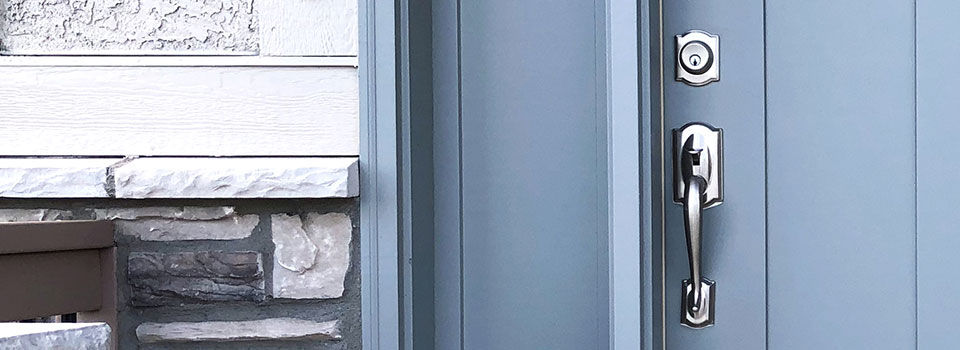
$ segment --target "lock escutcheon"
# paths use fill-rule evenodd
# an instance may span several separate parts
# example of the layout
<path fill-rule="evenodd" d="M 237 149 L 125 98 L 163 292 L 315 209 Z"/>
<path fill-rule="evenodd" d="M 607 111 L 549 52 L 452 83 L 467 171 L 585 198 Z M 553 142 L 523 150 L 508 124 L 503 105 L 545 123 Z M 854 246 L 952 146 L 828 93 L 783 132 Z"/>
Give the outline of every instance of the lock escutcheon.
<path fill-rule="evenodd" d="M 676 35 L 676 80 L 684 82 L 692 86 L 703 86 L 719 80 L 719 36 L 698 30 L 693 30 L 681 35 Z"/>

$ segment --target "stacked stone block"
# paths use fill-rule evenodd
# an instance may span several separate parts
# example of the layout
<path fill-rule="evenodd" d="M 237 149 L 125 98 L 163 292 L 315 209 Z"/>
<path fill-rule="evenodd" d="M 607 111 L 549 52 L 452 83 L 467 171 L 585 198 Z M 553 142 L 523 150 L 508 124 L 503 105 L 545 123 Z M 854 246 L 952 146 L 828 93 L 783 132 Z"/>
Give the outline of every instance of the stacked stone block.
<path fill-rule="evenodd" d="M 120 349 L 168 349 L 269 348 L 360 349 L 357 199 L 312 199 L 308 200 L 239 200 L 237 205 L 223 205 L 222 200 L 155 200 L 141 201 L 107 200 L 59 200 L 61 205 L 37 207 L 38 200 L 19 200 L 10 203 L 24 208 L 0 209 L 0 221 L 114 220 L 116 229 L 120 322 L 118 332 Z"/>

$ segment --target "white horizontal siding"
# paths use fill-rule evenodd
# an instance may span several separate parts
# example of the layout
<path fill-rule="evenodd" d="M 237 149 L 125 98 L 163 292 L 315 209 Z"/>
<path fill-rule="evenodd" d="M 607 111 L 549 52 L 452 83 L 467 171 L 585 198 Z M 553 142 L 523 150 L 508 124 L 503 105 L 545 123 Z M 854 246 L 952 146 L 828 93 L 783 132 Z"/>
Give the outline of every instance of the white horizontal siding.
<path fill-rule="evenodd" d="M 260 54 L 267 56 L 356 56 L 358 51 L 358 0 L 257 0 L 254 4 L 260 15 Z"/>
<path fill-rule="evenodd" d="M 276 155 L 291 156 L 358 155 L 358 123 L 359 107 L 357 69 L 350 67 L 52 67 L 11 65 L 0 68 L 0 155 L 30 156 L 35 155 L 92 156 L 121 155 L 164 155 L 183 156 Z"/>

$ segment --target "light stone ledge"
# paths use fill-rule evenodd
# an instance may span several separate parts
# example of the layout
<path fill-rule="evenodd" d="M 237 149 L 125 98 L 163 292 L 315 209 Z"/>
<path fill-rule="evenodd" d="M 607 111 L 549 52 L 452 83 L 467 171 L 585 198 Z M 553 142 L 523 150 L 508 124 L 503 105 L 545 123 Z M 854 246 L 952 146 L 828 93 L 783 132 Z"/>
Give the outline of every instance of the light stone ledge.
<path fill-rule="evenodd" d="M 320 322 L 294 318 L 271 318 L 258 320 L 154 323 L 143 323 L 136 328 L 137 338 L 142 343 L 222 342 L 270 340 L 342 340 L 339 320 Z"/>
<path fill-rule="evenodd" d="M 0 158 L 0 197 L 13 198 L 100 198 L 109 197 L 106 186 L 108 179 L 108 168 L 119 161 L 119 158 L 56 159 L 44 158 Z"/>
<path fill-rule="evenodd" d="M 359 195 L 359 173 L 357 157 L 338 158 L 139 158 L 120 165 L 114 169 L 116 198 L 147 198 L 305 198 L 354 197 Z"/>
<path fill-rule="evenodd" d="M 120 199 L 177 198 L 346 198 L 359 196 L 359 170 L 357 157 L 215 158 L 209 157 L 165 158 L 0 158 L 0 198 L 116 198 Z"/>

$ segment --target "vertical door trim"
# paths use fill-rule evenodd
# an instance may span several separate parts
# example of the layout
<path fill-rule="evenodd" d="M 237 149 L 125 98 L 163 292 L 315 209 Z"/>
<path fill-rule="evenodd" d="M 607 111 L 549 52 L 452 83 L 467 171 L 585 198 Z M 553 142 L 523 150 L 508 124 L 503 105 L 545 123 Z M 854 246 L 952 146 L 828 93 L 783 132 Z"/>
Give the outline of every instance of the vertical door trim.
<path fill-rule="evenodd" d="M 432 33 L 433 113 L 433 132 L 442 136 L 433 138 L 433 170 L 435 186 L 433 194 L 434 210 L 434 279 L 433 311 L 435 327 L 434 349 L 464 349 L 463 288 L 463 245 L 462 126 L 461 31 L 460 0 L 434 0 L 432 10 Z"/>
<path fill-rule="evenodd" d="M 640 349 L 647 334 L 644 313 L 649 310 L 642 305 L 644 300 L 643 285 L 648 283 L 644 279 L 642 258 L 643 234 L 641 214 L 641 181 L 647 177 L 641 175 L 641 120 L 645 119 L 641 110 L 641 86 L 649 86 L 641 81 L 649 77 L 641 72 L 641 24 L 647 22 L 640 16 L 641 0 L 606 0 L 598 4 L 604 11 L 602 21 L 604 28 L 599 31 L 598 53 L 604 60 L 605 87 L 601 89 L 605 94 L 605 106 L 600 106 L 607 116 L 607 189 L 608 237 L 607 248 L 609 349 Z"/>
<path fill-rule="evenodd" d="M 662 347 L 662 307 L 657 305 L 662 264 L 661 241 L 662 155 L 660 84 L 662 69 L 660 59 L 659 0 L 597 0 L 598 30 L 597 49 L 601 54 L 604 76 L 598 78 L 603 99 L 607 138 L 608 274 L 609 349 L 654 349 Z M 361 182 L 361 303 L 363 347 L 373 349 L 403 349 L 411 346 L 413 309 L 419 303 L 403 298 L 423 283 L 415 283 L 407 271 L 414 258 L 408 230 L 412 220 L 410 204 L 415 190 L 421 196 L 434 196 L 433 191 L 417 191 L 407 184 L 413 150 L 403 140 L 410 128 L 409 99 L 402 98 L 419 79 L 410 75 L 409 56 L 411 48 L 403 49 L 412 35 L 424 35 L 422 30 L 409 32 L 400 18 L 409 5 L 406 1 L 360 0 L 360 74 L 361 87 L 360 148 Z"/>
<path fill-rule="evenodd" d="M 361 85 L 360 147 L 361 191 L 360 210 L 361 314 L 363 347 L 370 349 L 400 349 L 401 307 L 399 256 L 399 239 L 401 224 L 401 199 L 403 194 L 399 185 L 401 178 L 398 148 L 398 121 L 397 36 L 396 1 L 361 0 L 359 4 L 360 22 L 359 80 Z"/>
<path fill-rule="evenodd" d="M 666 349 L 665 334 L 665 311 L 664 278 L 665 272 L 664 247 L 664 200 L 665 196 L 664 153 L 664 139 L 663 82 L 664 78 L 663 55 L 662 0 L 641 0 L 641 18 L 647 21 L 640 26 L 641 40 L 642 73 L 646 73 L 646 77 L 641 77 L 643 106 L 642 113 L 641 153 L 642 205 L 641 217 L 643 244 L 642 254 L 644 322 L 643 333 L 644 337 L 642 350 Z"/>
<path fill-rule="evenodd" d="M 661 0 L 605 0 L 606 103 L 608 130 L 608 249 L 609 267 L 610 349 L 664 349 L 663 334 L 663 233 L 663 166 L 662 55 Z"/>

